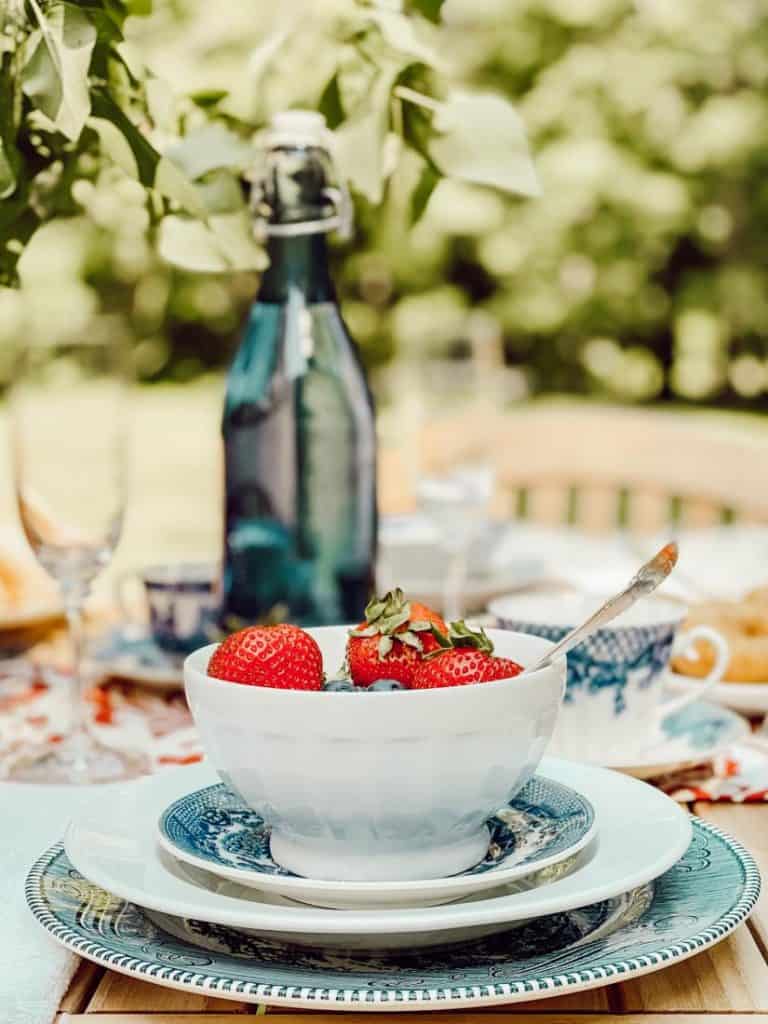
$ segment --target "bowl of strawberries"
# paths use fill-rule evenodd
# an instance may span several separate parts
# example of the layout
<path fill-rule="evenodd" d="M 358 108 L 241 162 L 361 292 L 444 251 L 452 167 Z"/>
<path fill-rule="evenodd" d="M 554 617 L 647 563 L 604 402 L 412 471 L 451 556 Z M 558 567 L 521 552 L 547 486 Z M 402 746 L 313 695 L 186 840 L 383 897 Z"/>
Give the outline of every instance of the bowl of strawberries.
<path fill-rule="evenodd" d="M 463 871 L 484 858 L 490 841 L 486 821 L 513 797 L 534 773 L 553 730 L 565 686 L 565 658 L 534 671 L 526 671 L 554 646 L 540 637 L 497 630 L 475 630 L 461 622 L 446 624 L 436 612 L 395 590 L 368 603 L 365 621 L 354 627 L 332 626 L 304 629 L 288 624 L 249 627 L 189 655 L 184 668 L 186 694 L 207 754 L 222 779 L 271 826 L 272 857 L 289 871 L 311 878 L 340 881 L 386 881 L 440 878 Z"/>

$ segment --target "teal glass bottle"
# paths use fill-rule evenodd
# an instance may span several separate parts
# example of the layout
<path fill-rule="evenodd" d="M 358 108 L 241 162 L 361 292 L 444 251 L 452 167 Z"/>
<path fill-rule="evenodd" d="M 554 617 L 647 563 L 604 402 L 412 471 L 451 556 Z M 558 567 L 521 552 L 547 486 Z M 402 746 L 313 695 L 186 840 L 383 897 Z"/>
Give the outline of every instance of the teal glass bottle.
<path fill-rule="evenodd" d="M 223 423 L 225 458 L 225 527 L 222 593 L 225 627 L 281 618 L 307 626 L 359 620 L 372 590 L 376 547 L 376 442 L 372 400 L 358 352 L 342 319 L 329 269 L 326 236 L 338 223 L 342 192 L 336 188 L 332 162 L 324 143 L 324 121 L 317 115 L 291 111 L 273 120 L 253 203 L 266 228 L 269 263 L 228 376 Z"/>

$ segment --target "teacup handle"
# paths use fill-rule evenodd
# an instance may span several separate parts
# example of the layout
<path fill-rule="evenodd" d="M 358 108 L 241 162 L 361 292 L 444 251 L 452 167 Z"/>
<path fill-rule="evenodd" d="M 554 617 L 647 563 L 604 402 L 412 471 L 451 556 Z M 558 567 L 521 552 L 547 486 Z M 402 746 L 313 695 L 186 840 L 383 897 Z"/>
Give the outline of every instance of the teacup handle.
<path fill-rule="evenodd" d="M 128 595 L 129 584 L 132 589 L 136 583 L 141 584 L 141 578 L 139 573 L 135 570 L 126 570 L 115 578 L 113 592 L 115 602 L 120 612 L 121 618 L 127 622 L 132 622 L 136 621 L 135 614 L 135 604 L 132 603 Z"/>
<path fill-rule="evenodd" d="M 721 681 L 730 661 L 730 649 L 727 641 L 723 635 L 714 629 L 704 625 L 698 625 L 677 636 L 673 646 L 673 654 L 684 654 L 694 646 L 696 640 L 702 639 L 708 641 L 714 648 L 716 653 L 715 664 L 699 686 L 682 696 L 662 703 L 657 710 L 657 728 L 661 728 L 662 722 L 670 715 L 676 713 L 699 700 L 716 685 Z"/>

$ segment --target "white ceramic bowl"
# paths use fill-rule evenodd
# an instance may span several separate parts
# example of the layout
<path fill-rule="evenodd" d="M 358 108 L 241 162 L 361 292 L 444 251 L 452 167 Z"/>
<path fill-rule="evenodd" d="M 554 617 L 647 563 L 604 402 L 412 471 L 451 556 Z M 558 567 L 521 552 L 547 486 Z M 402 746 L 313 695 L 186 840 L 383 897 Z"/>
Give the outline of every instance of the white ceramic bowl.
<path fill-rule="evenodd" d="M 190 654 L 183 667 L 187 697 L 207 754 L 223 780 L 272 826 L 272 856 L 285 867 L 304 876 L 327 880 L 373 881 L 436 878 L 460 872 L 483 858 L 488 844 L 487 819 L 514 796 L 535 771 L 554 727 L 565 686 L 565 659 L 529 675 L 489 683 L 433 690 L 368 693 L 279 690 L 225 682 L 206 675 L 214 644 Z M 496 653 L 530 666 L 551 648 L 552 643 L 535 636 L 490 630 Z M 344 661 L 347 627 L 326 627 L 309 630 L 321 648 L 326 672 L 333 675 Z"/>

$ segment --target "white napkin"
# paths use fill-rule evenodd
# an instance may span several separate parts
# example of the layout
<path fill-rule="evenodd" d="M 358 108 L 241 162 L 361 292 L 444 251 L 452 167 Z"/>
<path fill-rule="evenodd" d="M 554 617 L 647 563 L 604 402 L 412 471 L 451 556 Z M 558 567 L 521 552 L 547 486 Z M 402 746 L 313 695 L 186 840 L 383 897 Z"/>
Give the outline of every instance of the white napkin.
<path fill-rule="evenodd" d="M 34 920 L 26 905 L 24 883 L 29 867 L 44 850 L 61 838 L 70 817 L 92 799 L 92 790 L 88 787 L 30 785 L 19 783 L 0 783 L 0 908 L 0 962 L 0 1024 L 50 1024 L 77 965 L 78 958 L 54 941 Z M 118 796 L 128 782 L 108 786 Z"/>

